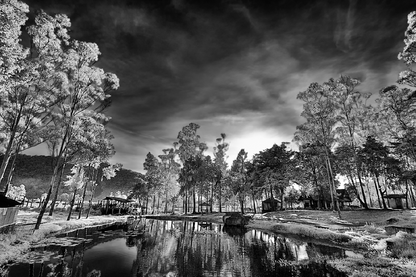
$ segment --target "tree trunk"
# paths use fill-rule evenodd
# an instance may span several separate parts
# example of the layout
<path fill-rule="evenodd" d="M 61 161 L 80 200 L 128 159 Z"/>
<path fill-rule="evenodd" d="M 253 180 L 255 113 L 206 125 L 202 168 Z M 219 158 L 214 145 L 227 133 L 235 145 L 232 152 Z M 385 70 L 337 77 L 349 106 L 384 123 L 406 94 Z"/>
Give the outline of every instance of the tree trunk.
<path fill-rule="evenodd" d="M 325 149 L 327 155 L 326 155 L 328 167 L 330 175 L 330 177 L 331 181 L 330 186 L 332 186 L 332 193 L 336 194 L 336 189 L 334 181 L 334 176 L 332 170 L 331 162 L 329 156 L 327 152 L 327 149 Z M 341 214 L 338 199 L 335 199 L 336 210 L 338 214 L 339 219 L 341 219 Z"/>
<path fill-rule="evenodd" d="M 213 211 L 214 195 L 214 182 L 211 182 L 211 192 L 210 207 L 210 213 L 214 212 Z"/>
<path fill-rule="evenodd" d="M 188 189 L 186 189 L 185 192 L 185 214 L 189 213 L 188 212 Z"/>
<path fill-rule="evenodd" d="M 148 213 L 148 202 L 149 196 L 146 196 L 146 203 L 145 212 L 147 216 Z"/>
<path fill-rule="evenodd" d="M 374 206 L 372 200 L 369 188 L 368 183 L 366 186 L 368 194 L 369 194 L 369 198 L 368 196 L 370 202 L 370 206 L 373 207 Z"/>
<path fill-rule="evenodd" d="M 88 181 L 87 181 L 84 186 L 83 194 L 82 197 L 82 201 L 81 199 L 80 204 L 78 218 L 79 220 L 81 217 L 84 204 L 85 197 L 88 185 Z"/>
<path fill-rule="evenodd" d="M 59 179 L 56 187 L 54 196 L 52 201 L 51 206 L 49 213 L 49 216 L 52 216 L 53 214 L 57 199 L 58 198 L 59 190 L 61 184 L 64 171 L 66 164 L 65 159 L 64 161 L 61 170 L 60 169 Z"/>
<path fill-rule="evenodd" d="M 4 196 L 6 193 L 5 188 L 2 188 L 1 185 L 3 179 L 9 162 L 12 152 L 12 148 L 14 137 L 15 139 L 16 131 L 12 132 L 11 136 L 7 145 L 7 147 L 3 157 L 2 163 L 0 167 L 0 192 L 4 193 Z"/>
<path fill-rule="evenodd" d="M 406 186 L 406 193 L 405 191 L 406 199 L 406 209 L 409 209 L 409 203 L 408 199 L 409 189 L 408 181 L 406 178 L 405 182 Z"/>
<path fill-rule="evenodd" d="M 13 159 L 11 164 L 9 173 L 7 179 L 6 186 L 4 192 L 6 195 L 7 193 L 9 188 L 13 175 L 15 169 L 15 165 L 18 154 L 17 149 L 16 152 L 13 156 Z M 20 143 L 19 146 L 17 147 L 20 147 Z"/>
<path fill-rule="evenodd" d="M 241 214 L 244 214 L 244 200 L 242 199 L 240 199 L 240 202 Z"/>
<path fill-rule="evenodd" d="M 155 214 L 155 208 L 156 200 L 156 196 L 154 193 L 153 197 L 152 210 L 152 214 Z"/>
<path fill-rule="evenodd" d="M 387 207 L 385 199 L 383 196 L 383 191 L 382 193 L 381 186 L 379 181 L 379 177 L 380 176 L 376 175 L 376 179 L 378 190 L 380 194 L 383 206 L 383 209 L 387 209 Z"/>
<path fill-rule="evenodd" d="M 46 210 L 47 206 L 49 200 L 53 189 L 55 185 L 56 175 L 57 177 L 58 171 L 58 166 L 60 158 L 59 160 L 58 158 L 58 164 L 55 166 L 53 174 L 51 180 L 49 188 L 45 199 L 43 205 L 42 203 L 41 209 L 38 216 L 37 221 L 35 225 L 35 230 L 39 229 L 43 216 Z"/>
<path fill-rule="evenodd" d="M 382 204 L 381 199 L 379 193 L 379 189 L 378 191 L 377 184 L 374 176 L 373 179 L 374 185 L 376 192 L 378 200 L 379 206 L 381 208 L 382 208 Z"/>
<path fill-rule="evenodd" d="M 256 214 L 256 210 L 255 195 L 253 191 L 252 196 L 253 206 L 254 214 Z"/>
<path fill-rule="evenodd" d="M 221 184 L 221 180 L 218 181 L 219 191 L 219 212 L 222 213 L 222 202 L 221 204 L 222 200 L 221 202 L 222 198 L 222 193 Z"/>
<path fill-rule="evenodd" d="M 75 199 L 77 190 L 75 187 L 74 192 L 72 199 L 70 203 L 69 213 L 67 219 L 68 222 L 71 219 L 72 211 L 75 201 Z"/>
<path fill-rule="evenodd" d="M 165 215 L 167 212 L 168 204 L 167 206 L 168 200 L 168 196 L 167 189 L 166 187 L 165 196 L 165 207 L 164 211 Z"/>
<path fill-rule="evenodd" d="M 410 194 L 412 202 L 412 206 L 413 208 L 416 204 L 416 201 L 415 196 L 413 190 L 413 186 L 410 186 Z"/>
<path fill-rule="evenodd" d="M 90 211 L 92 207 L 92 201 L 94 197 L 94 193 L 97 186 L 97 184 L 93 184 L 92 187 L 91 196 L 89 200 L 89 204 L 86 216 L 87 219 L 89 217 Z"/>
<path fill-rule="evenodd" d="M 281 190 L 280 201 L 281 199 L 281 205 L 280 209 L 282 210 L 286 209 L 284 207 L 284 188 L 279 189 Z"/>
<path fill-rule="evenodd" d="M 196 212 L 196 198 L 195 191 L 195 187 L 194 185 L 193 192 L 193 214 L 197 213 Z"/>

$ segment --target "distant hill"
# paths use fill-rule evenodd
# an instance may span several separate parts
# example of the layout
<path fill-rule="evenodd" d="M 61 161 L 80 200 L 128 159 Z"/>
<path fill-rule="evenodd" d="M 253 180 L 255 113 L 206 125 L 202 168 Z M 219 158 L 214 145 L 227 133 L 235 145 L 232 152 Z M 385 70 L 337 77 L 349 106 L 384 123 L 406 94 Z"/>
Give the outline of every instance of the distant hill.
<path fill-rule="evenodd" d="M 17 157 L 15 171 L 11 183 L 15 185 L 25 184 L 28 198 L 37 198 L 41 195 L 46 192 L 49 186 L 53 171 L 52 162 L 52 156 L 40 156 L 20 155 Z M 101 199 L 107 196 L 112 192 L 114 193 L 118 191 L 127 193 L 139 181 L 137 181 L 141 174 L 134 171 L 122 168 L 115 174 L 117 175 L 109 180 L 104 179 L 97 187 L 95 193 L 95 199 Z M 68 165 L 65 169 L 64 176 L 69 176 L 72 165 Z M 62 187 L 62 192 L 68 192 L 67 187 Z M 10 170 L 10 165 L 5 173 L 7 177 Z M 4 157 L 0 154 L 0 162 Z M 7 180 L 3 180 L 2 183 L 6 181 Z"/>

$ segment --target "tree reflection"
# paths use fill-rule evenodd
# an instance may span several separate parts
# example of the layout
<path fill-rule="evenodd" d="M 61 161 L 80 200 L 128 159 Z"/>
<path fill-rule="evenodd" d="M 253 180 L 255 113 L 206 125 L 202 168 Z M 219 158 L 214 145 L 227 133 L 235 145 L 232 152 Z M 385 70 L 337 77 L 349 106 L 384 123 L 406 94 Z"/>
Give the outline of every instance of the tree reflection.
<path fill-rule="evenodd" d="M 95 246 L 100 246 L 103 256 L 94 256 L 96 261 L 109 264 L 116 257 L 113 248 L 107 249 L 104 242 L 108 241 L 110 245 L 128 253 L 135 252 L 132 260 L 114 270 L 124 270 L 124 275 L 133 276 L 309 276 L 341 276 L 326 265 L 321 263 L 314 263 L 309 261 L 322 257 L 345 257 L 344 250 L 327 246 L 318 245 L 259 231 L 237 228 L 230 228 L 215 224 L 200 224 L 196 222 L 145 220 L 140 228 L 145 228 L 145 232 L 136 232 L 138 228 L 129 229 L 124 232 L 104 233 L 94 234 L 94 241 L 74 247 L 62 247 L 60 255 L 50 260 L 48 266 L 43 268 L 41 264 L 27 265 L 25 275 L 32 277 L 39 276 L 86 277 L 97 277 L 110 274 L 105 268 L 91 262 L 91 254 L 84 254 Z M 114 239 L 118 239 L 122 244 L 111 244 Z M 118 261 L 127 261 L 123 257 Z M 126 237 L 124 242 L 120 237 Z"/>

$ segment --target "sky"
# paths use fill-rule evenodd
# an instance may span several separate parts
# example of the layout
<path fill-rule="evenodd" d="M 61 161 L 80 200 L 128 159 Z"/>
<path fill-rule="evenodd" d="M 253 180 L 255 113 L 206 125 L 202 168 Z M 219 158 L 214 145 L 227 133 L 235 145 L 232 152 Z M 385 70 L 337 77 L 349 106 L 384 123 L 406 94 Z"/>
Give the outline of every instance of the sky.
<path fill-rule="evenodd" d="M 118 75 L 121 87 L 112 94 L 112 106 L 105 112 L 112 118 L 108 126 L 113 135 L 116 154 L 110 161 L 122 163 L 124 168 L 143 172 L 143 163 L 147 152 L 160 156 L 163 149 L 170 148 L 182 128 L 192 122 L 200 125 L 199 134 L 211 153 L 216 140 L 222 132 L 227 134 L 229 164 L 235 159 L 240 149 L 245 149 L 250 156 L 281 142 L 291 142 L 297 125 L 302 123 L 302 102 L 295 97 L 313 82 L 321 83 L 341 75 L 348 75 L 362 80 L 358 90 L 376 93 L 382 88 L 395 83 L 399 73 L 406 66 L 396 58 L 403 47 L 404 33 L 407 27 L 407 14 L 416 9 L 416 2 L 408 0 L 368 0 L 364 1 L 324 0 L 315 1 L 287 0 L 59 0 L 26 0 L 32 10 L 42 9 L 50 14 L 66 13 L 72 21 L 71 38 L 97 43 L 102 54 L 96 66 Z M 26 152 L 34 153 L 37 149 Z"/>

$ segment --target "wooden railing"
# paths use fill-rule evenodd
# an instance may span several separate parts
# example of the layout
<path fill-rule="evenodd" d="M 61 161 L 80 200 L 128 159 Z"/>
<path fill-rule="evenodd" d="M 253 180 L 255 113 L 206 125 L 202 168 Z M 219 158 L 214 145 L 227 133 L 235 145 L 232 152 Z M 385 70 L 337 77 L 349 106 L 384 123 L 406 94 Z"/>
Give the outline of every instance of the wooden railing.
<path fill-rule="evenodd" d="M 0 208 L 0 232 L 4 231 L 6 229 L 15 224 L 16 218 L 19 208 L 17 205 L 16 207 L 14 207 Z"/>

